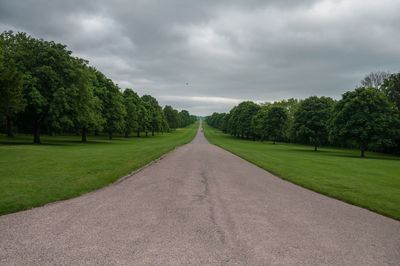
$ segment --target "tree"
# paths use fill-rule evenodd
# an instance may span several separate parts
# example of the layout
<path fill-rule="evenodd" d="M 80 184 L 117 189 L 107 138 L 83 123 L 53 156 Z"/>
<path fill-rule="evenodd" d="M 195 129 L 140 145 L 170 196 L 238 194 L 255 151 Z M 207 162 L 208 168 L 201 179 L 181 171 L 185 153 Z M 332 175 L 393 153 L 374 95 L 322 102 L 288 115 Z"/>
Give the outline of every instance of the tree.
<path fill-rule="evenodd" d="M 12 122 L 15 116 L 20 112 L 24 110 L 26 104 L 25 100 L 23 96 L 23 75 L 18 70 L 15 65 L 11 41 L 12 42 L 14 38 L 9 38 L 7 34 L 3 33 L 0 37 L 0 114 L 6 118 L 7 132 L 7 136 L 11 137 L 13 136 L 12 127 Z"/>
<path fill-rule="evenodd" d="M 100 130 L 105 122 L 101 114 L 101 100 L 95 96 L 93 82 L 95 79 L 95 74 L 91 69 L 86 66 L 86 62 L 76 59 L 76 67 L 75 65 L 76 75 L 75 83 L 70 90 L 73 94 L 70 98 L 72 101 L 72 120 L 75 129 L 80 130 L 81 134 L 81 142 L 87 142 L 87 134 L 89 129 Z"/>
<path fill-rule="evenodd" d="M 229 120 L 230 128 L 230 133 L 235 136 L 238 136 L 242 138 L 249 138 L 255 136 L 255 132 L 253 126 L 252 120 L 254 115 L 258 112 L 260 106 L 253 102 L 249 101 L 246 101 L 241 103 L 236 107 L 231 110 L 230 121 Z"/>
<path fill-rule="evenodd" d="M 289 141 L 294 141 L 295 137 L 294 126 L 294 115 L 296 112 L 299 105 L 299 101 L 297 99 L 291 98 L 290 99 L 278 101 L 271 104 L 273 106 L 279 106 L 284 107 L 287 112 L 288 117 L 287 120 L 285 128 L 284 138 Z"/>
<path fill-rule="evenodd" d="M 25 106 L 25 100 L 23 97 L 23 86 L 22 75 L 11 64 L 6 67 L 0 61 L 0 114 L 6 118 L 7 130 L 7 137 L 13 137 L 12 126 L 12 122 L 15 115 L 24 110 Z"/>
<path fill-rule="evenodd" d="M 322 97 L 312 96 L 300 102 L 299 106 L 294 116 L 294 130 L 297 138 L 303 142 L 310 143 L 314 145 L 314 150 L 317 151 L 318 146 L 322 143 L 328 141 L 329 125 L 329 121 L 331 114 L 334 101 L 328 97 Z"/>
<path fill-rule="evenodd" d="M 62 95 L 62 90 L 68 89 L 75 81 L 71 75 L 73 67 L 71 63 L 71 52 L 67 50 L 65 45 L 55 43 L 33 38 L 23 33 L 14 34 L 12 31 L 1 33 L 1 39 L 7 43 L 7 50 L 12 51 L 12 59 L 18 71 L 23 74 L 24 82 L 23 90 L 27 105 L 22 115 L 22 119 L 24 123 L 33 125 L 33 143 L 40 143 L 40 132 L 42 125 L 52 117 L 52 112 L 59 111 L 52 107 L 55 100 L 57 100 L 56 96 Z"/>
<path fill-rule="evenodd" d="M 365 151 L 372 142 L 382 143 L 387 142 L 391 142 L 395 132 L 393 129 L 398 129 L 398 118 L 394 108 L 389 102 L 386 96 L 380 90 L 373 88 L 366 88 L 362 87 L 349 92 L 344 93 L 341 100 L 335 104 L 331 122 L 331 133 L 332 137 L 346 142 L 351 141 L 360 147 L 361 157 L 365 157 Z"/>
<path fill-rule="evenodd" d="M 361 86 L 364 87 L 376 88 L 379 89 L 380 87 L 384 82 L 390 75 L 390 74 L 391 73 L 379 71 L 381 72 L 372 72 L 365 76 L 361 81 Z"/>
<path fill-rule="evenodd" d="M 179 127 L 178 126 L 179 119 L 178 112 L 168 105 L 166 105 L 163 110 L 164 115 L 167 122 L 169 126 L 169 129 L 172 129 L 174 130 Z"/>
<path fill-rule="evenodd" d="M 94 90 L 96 96 L 100 99 L 101 103 L 102 116 L 105 121 L 104 125 L 104 129 L 108 134 L 110 141 L 113 137 L 113 132 L 123 132 L 125 124 L 126 109 L 124 103 L 124 99 L 120 90 L 111 80 L 107 78 L 100 72 L 96 70 L 96 80 Z"/>
<path fill-rule="evenodd" d="M 133 132 L 137 132 L 137 131 L 139 127 L 139 106 L 138 106 L 140 102 L 139 96 L 132 90 L 128 88 L 126 88 L 123 94 L 124 98 L 125 109 L 126 107 L 125 124 L 124 131 L 125 137 L 129 137 L 130 133 Z"/>
<path fill-rule="evenodd" d="M 139 128 L 140 128 L 137 133 L 137 136 L 140 137 L 140 132 L 143 131 L 145 132 L 146 137 L 148 136 L 148 132 L 151 126 L 151 111 L 148 103 L 141 100 L 141 104 L 139 108 Z"/>
<path fill-rule="evenodd" d="M 390 75 L 388 78 L 386 78 L 381 87 L 381 90 L 385 93 L 389 100 L 395 104 L 397 107 L 399 111 L 400 109 L 400 73 Z"/>
<path fill-rule="evenodd" d="M 259 110 L 255 116 L 253 118 L 252 122 L 255 133 L 261 140 L 262 141 L 263 141 L 267 138 L 266 125 L 266 119 L 268 111 L 268 106 L 264 105 L 259 109 Z"/>
<path fill-rule="evenodd" d="M 150 95 L 146 95 L 141 98 L 129 88 L 122 94 L 120 88 L 102 73 L 94 68 L 89 66 L 86 60 L 72 56 L 71 51 L 67 50 L 65 45 L 41 39 L 36 39 L 24 33 L 14 33 L 10 30 L 0 34 L 0 118 L 7 120 L 8 135 L 12 134 L 12 127 L 11 123 L 14 119 L 19 130 L 23 132 L 33 129 L 33 143 L 39 143 L 42 129 L 46 130 L 50 134 L 58 132 L 81 133 L 82 141 L 86 143 L 88 131 L 94 130 L 96 135 L 99 131 L 105 129 L 111 140 L 114 132 L 124 133 L 127 137 L 133 130 L 140 136 L 140 131 L 145 131 L 147 136 L 149 129 L 154 136 L 154 132 L 162 132 L 169 129 L 166 117 L 156 99 Z M 195 120 L 185 109 L 180 112 L 173 110 L 173 114 L 177 119 L 175 127 L 180 125 L 185 126 Z"/>
<path fill-rule="evenodd" d="M 163 124 L 162 119 L 163 117 L 161 113 L 162 113 L 162 109 L 157 100 L 153 97 L 149 95 L 144 95 L 142 96 L 142 100 L 145 104 L 145 108 L 146 107 L 150 118 L 149 125 L 149 131 L 150 129 L 153 137 L 155 132 L 160 132 Z M 147 135 L 147 130 L 146 132 L 146 137 Z"/>
<path fill-rule="evenodd" d="M 222 130 L 224 125 L 225 120 L 225 116 L 228 114 L 223 113 L 219 113 L 215 112 L 210 116 L 206 117 L 206 122 L 211 126 Z"/>
<path fill-rule="evenodd" d="M 268 137 L 268 138 L 272 139 L 273 143 L 274 144 L 275 144 L 277 140 L 282 139 L 284 136 L 284 132 L 285 124 L 287 120 L 287 112 L 284 107 L 278 106 L 273 106 L 269 108 L 268 109 L 265 119 L 265 132 Z"/>

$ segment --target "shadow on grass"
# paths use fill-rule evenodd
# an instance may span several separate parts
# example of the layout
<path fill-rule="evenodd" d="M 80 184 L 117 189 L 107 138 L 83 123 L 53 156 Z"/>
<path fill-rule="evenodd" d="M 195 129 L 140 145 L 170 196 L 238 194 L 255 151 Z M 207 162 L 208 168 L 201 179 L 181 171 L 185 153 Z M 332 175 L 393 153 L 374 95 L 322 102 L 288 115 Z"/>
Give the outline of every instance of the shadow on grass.
<path fill-rule="evenodd" d="M 107 140 L 101 141 L 96 140 L 92 141 L 88 140 L 89 141 L 84 143 L 79 140 L 52 140 L 48 141 L 43 139 L 41 144 L 35 144 L 30 141 L 18 140 L 20 141 L 0 141 L 0 145 L 5 146 L 66 146 L 87 145 L 105 145 L 112 144 L 112 142 L 106 141 Z"/>
<path fill-rule="evenodd" d="M 331 150 L 324 150 L 324 148 L 322 148 L 317 151 L 315 151 L 311 149 L 294 148 L 290 150 L 293 151 L 301 153 L 306 153 L 325 156 L 332 157 L 352 158 L 354 159 L 367 160 L 371 159 L 376 160 L 389 160 L 400 161 L 400 157 L 397 157 L 389 155 L 382 154 L 376 155 L 372 154 L 372 155 L 367 152 L 366 153 L 365 157 L 361 157 L 360 154 L 356 151 L 350 152 L 352 151 L 345 152 L 347 151 L 343 151 L 337 150 L 339 151 Z M 282 152 L 287 152 L 287 150 L 277 150 L 277 152 L 281 151 Z"/>
<path fill-rule="evenodd" d="M 355 150 L 349 150 L 337 148 L 329 147 L 319 147 L 317 151 L 315 151 L 313 146 L 304 145 L 298 144 L 286 143 L 278 142 L 275 144 L 265 141 L 266 142 L 254 141 L 250 139 L 246 139 L 238 138 L 233 136 L 220 134 L 224 139 L 231 140 L 236 140 L 242 141 L 246 143 L 248 142 L 262 144 L 267 145 L 271 147 L 276 147 L 278 148 L 278 149 L 274 149 L 274 152 L 284 153 L 291 152 L 301 153 L 308 154 L 312 155 L 312 154 L 331 157 L 346 158 L 358 159 L 363 160 L 383 160 L 400 161 L 400 156 L 392 155 L 388 154 L 384 154 L 373 152 L 366 152 L 365 157 L 360 157 L 359 151 Z M 287 149 L 280 149 L 278 147 L 284 146 Z M 298 147 L 291 147 L 291 145 L 296 146 Z"/>

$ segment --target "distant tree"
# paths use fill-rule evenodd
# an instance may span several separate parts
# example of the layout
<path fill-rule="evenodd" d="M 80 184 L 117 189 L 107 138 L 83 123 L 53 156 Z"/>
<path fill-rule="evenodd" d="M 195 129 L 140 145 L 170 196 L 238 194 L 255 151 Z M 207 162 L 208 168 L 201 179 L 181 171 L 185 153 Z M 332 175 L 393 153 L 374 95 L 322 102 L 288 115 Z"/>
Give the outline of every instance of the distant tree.
<path fill-rule="evenodd" d="M 391 142 L 393 138 L 393 134 L 398 134 L 398 118 L 393 107 L 389 102 L 386 96 L 380 90 L 373 88 L 365 88 L 361 87 L 349 92 L 344 93 L 341 100 L 335 105 L 332 117 L 332 122 L 331 133 L 333 138 L 339 139 L 344 142 L 348 141 L 352 141 L 358 145 L 361 153 L 361 157 L 365 157 L 365 152 L 369 144 L 375 142 L 380 143 Z"/>
<path fill-rule="evenodd" d="M 191 122 L 191 118 L 189 112 L 187 110 L 183 110 L 179 112 L 180 126 L 180 127 L 184 127 L 188 126 Z"/>
<path fill-rule="evenodd" d="M 395 104 L 397 107 L 399 111 L 400 109 L 400 73 L 395 73 L 386 78 L 381 87 L 381 90 L 385 93 L 389 100 Z"/>
<path fill-rule="evenodd" d="M 225 133 L 228 133 L 229 131 L 229 127 L 230 113 L 223 113 L 223 117 L 221 126 L 221 130 Z"/>
<path fill-rule="evenodd" d="M 149 132 L 152 128 L 152 121 L 153 113 L 153 109 L 150 103 L 142 100 L 142 111 L 141 115 L 142 121 L 141 125 L 142 127 L 142 131 L 146 132 L 145 133 L 146 138 L 147 137 Z"/>
<path fill-rule="evenodd" d="M 276 106 L 281 106 L 285 108 L 287 112 L 288 117 L 287 120 L 285 127 L 285 131 L 284 135 L 286 140 L 293 141 L 295 140 L 294 123 L 294 114 L 295 114 L 297 110 L 299 105 L 299 101 L 297 99 L 291 98 L 290 99 L 278 101 L 271 104 L 271 105 Z"/>
<path fill-rule="evenodd" d="M 390 74 L 391 73 L 379 71 L 381 72 L 372 72 L 365 76 L 361 81 L 361 86 L 364 87 L 368 87 L 375 88 L 379 89 L 380 87 L 384 82 L 390 75 Z"/>
<path fill-rule="evenodd" d="M 153 97 L 149 95 L 145 95 L 141 97 L 143 102 L 144 102 L 150 117 L 149 129 L 153 137 L 155 132 L 160 132 L 162 128 L 163 121 L 162 120 L 163 118 L 162 113 L 162 109 L 157 100 Z M 147 136 L 147 132 L 146 130 L 146 134 Z"/>
<path fill-rule="evenodd" d="M 107 78 L 100 72 L 96 70 L 96 81 L 94 89 L 95 95 L 97 97 L 101 100 L 101 104 L 102 116 L 105 121 L 104 125 L 104 129 L 108 134 L 110 141 L 113 137 L 113 132 L 124 132 L 125 123 L 126 109 L 124 103 L 124 99 L 120 90 L 111 80 Z"/>
<path fill-rule="evenodd" d="M 139 109 L 140 99 L 138 95 L 131 89 L 127 88 L 123 93 L 124 98 L 124 102 L 126 110 L 124 130 L 124 133 L 125 137 L 129 137 L 129 135 L 133 132 L 137 132 L 139 128 Z"/>
<path fill-rule="evenodd" d="M 294 130 L 298 139 L 314 145 L 314 150 L 317 151 L 318 146 L 322 143 L 328 141 L 329 125 L 329 120 L 331 115 L 334 102 L 332 98 L 326 97 L 322 97 L 312 96 L 300 102 L 299 106 L 294 116 Z"/>
<path fill-rule="evenodd" d="M 226 120 L 225 121 L 225 116 L 228 114 L 223 113 L 219 113 L 215 112 L 210 116 L 206 117 L 206 121 L 210 126 L 223 130 L 223 127 Z"/>
<path fill-rule="evenodd" d="M 178 126 L 178 121 L 179 119 L 177 114 L 171 106 L 167 105 L 166 105 L 163 110 L 163 112 L 169 126 L 169 129 L 171 129 L 175 130 Z"/>
<path fill-rule="evenodd" d="M 166 118 L 164 112 L 160 113 L 162 114 L 162 132 L 170 132 L 170 128 Z"/>
<path fill-rule="evenodd" d="M 253 126 L 252 119 L 253 121 L 253 116 L 257 114 L 257 113 L 260 108 L 260 106 L 253 102 L 249 101 L 246 101 L 239 104 L 236 108 L 232 109 L 232 112 L 230 116 L 231 132 L 234 136 L 238 136 L 242 138 L 249 138 L 255 136 L 255 132 Z"/>
<path fill-rule="evenodd" d="M 265 105 L 263 105 L 252 119 L 252 123 L 255 133 L 260 139 L 262 141 L 264 141 L 267 137 L 266 120 L 269 106 Z"/>
<path fill-rule="evenodd" d="M 285 124 L 287 120 L 287 112 L 285 108 L 280 106 L 273 106 L 269 108 L 268 109 L 265 119 L 265 132 L 269 139 L 273 140 L 273 144 L 275 144 L 277 140 L 281 139 L 285 136 L 284 135 Z"/>

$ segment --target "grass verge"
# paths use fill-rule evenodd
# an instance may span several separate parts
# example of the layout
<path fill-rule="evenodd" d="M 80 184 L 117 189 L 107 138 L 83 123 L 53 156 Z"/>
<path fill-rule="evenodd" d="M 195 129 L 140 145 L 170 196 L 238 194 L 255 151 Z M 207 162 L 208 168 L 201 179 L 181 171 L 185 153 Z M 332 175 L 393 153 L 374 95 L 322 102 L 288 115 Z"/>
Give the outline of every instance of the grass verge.
<path fill-rule="evenodd" d="M 321 148 L 318 152 L 313 152 L 313 147 L 302 145 L 277 143 L 277 144 L 256 142 L 234 138 L 204 124 L 205 134 L 210 142 L 227 150 L 260 167 L 284 179 L 309 189 L 346 202 L 363 207 L 381 214 L 400 220 L 400 157 L 383 154 L 368 152 L 365 158 L 359 158 L 359 151 L 353 150 L 329 148 Z"/>
<path fill-rule="evenodd" d="M 110 142 L 106 136 L 95 137 L 91 136 L 86 144 L 80 143 L 80 136 L 61 136 L 49 137 L 43 136 L 41 145 L 31 145 L 31 136 L 20 136 L 13 138 L 0 137 L 0 214 L 10 213 L 42 205 L 51 202 L 75 197 L 107 185 L 156 159 L 175 148 L 189 142 L 194 138 L 198 124 L 195 124 L 183 129 L 178 129 L 174 132 L 157 135 L 153 137 L 129 138 L 115 138 Z"/>

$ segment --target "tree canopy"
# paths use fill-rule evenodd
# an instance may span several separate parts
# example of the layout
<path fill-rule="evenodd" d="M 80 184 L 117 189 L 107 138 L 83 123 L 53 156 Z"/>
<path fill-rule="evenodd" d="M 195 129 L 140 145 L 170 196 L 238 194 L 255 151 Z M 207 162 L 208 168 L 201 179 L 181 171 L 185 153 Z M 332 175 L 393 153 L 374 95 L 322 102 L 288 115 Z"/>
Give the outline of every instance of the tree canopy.
<path fill-rule="evenodd" d="M 363 87 L 344 93 L 341 100 L 336 101 L 328 97 L 321 97 L 313 96 L 303 100 L 291 99 L 269 103 L 257 104 L 249 101 L 243 102 L 231 109 L 229 113 L 215 113 L 205 118 L 208 124 L 236 137 L 263 141 L 268 140 L 276 143 L 277 140 L 313 144 L 315 152 L 320 145 L 334 145 L 360 149 L 360 154 L 363 158 L 367 149 L 378 151 L 395 152 L 400 153 L 400 124 L 399 120 L 400 114 L 398 105 L 400 86 L 400 74 L 391 74 L 379 88 L 369 88 Z"/>
<path fill-rule="evenodd" d="M 33 132 L 33 143 L 41 143 L 40 135 L 43 130 L 49 134 L 60 133 L 80 133 L 82 137 L 82 142 L 86 142 L 88 133 L 93 131 L 96 135 L 101 132 L 107 133 L 110 139 L 116 134 L 124 134 L 127 138 L 134 131 L 139 137 L 141 132 L 149 132 L 153 135 L 158 132 L 164 132 L 172 128 L 183 127 L 197 120 L 185 110 L 179 111 L 171 109 L 178 114 L 175 123 L 171 126 L 163 109 L 152 95 L 139 96 L 131 89 L 122 90 L 120 87 L 98 70 L 90 66 L 86 60 L 73 56 L 65 45 L 46 40 L 33 38 L 25 33 L 15 33 L 7 30 L 0 35 L 0 118 L 6 120 L 7 133 L 11 136 L 13 127 L 11 122 L 15 121 L 20 132 Z"/>
<path fill-rule="evenodd" d="M 329 128 L 328 130 L 330 117 L 332 113 L 332 109 L 334 102 L 332 98 L 326 97 L 320 97 L 314 96 L 306 99 L 300 102 L 298 107 L 294 115 L 294 122 L 293 126 L 296 133 L 296 136 L 299 141 L 305 143 L 310 143 L 314 145 L 315 151 L 319 145 L 328 141 Z"/>
<path fill-rule="evenodd" d="M 373 88 L 367 88 L 361 87 L 353 91 L 347 92 L 343 95 L 342 99 L 335 105 L 332 117 L 332 128 L 331 133 L 334 138 L 340 139 L 345 142 L 354 142 L 360 149 L 361 153 L 361 157 L 364 157 L 364 153 L 370 143 L 374 143 L 387 144 L 392 142 L 394 134 L 398 133 L 398 116 L 385 95 L 377 89 Z"/>

